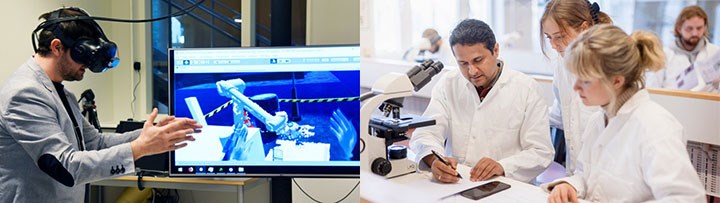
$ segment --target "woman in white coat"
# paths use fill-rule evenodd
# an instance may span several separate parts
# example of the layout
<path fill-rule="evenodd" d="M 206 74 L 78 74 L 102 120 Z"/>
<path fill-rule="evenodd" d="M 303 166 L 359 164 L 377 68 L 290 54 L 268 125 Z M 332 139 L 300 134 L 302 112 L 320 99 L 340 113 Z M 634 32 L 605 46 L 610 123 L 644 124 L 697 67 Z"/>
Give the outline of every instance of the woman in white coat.
<path fill-rule="evenodd" d="M 544 189 L 551 191 L 548 202 L 577 202 L 578 197 L 595 202 L 642 202 L 655 200 L 679 202 L 703 202 L 705 193 L 687 153 L 681 124 L 667 111 L 655 102 L 651 101 L 648 92 L 644 88 L 644 80 L 643 73 L 647 70 L 656 70 L 664 66 L 664 56 L 659 40 L 652 33 L 636 32 L 629 36 L 620 28 L 610 25 L 598 25 L 581 34 L 569 46 L 566 52 L 565 61 L 568 70 L 578 77 L 574 87 L 585 105 L 594 106 L 601 106 L 603 110 L 592 115 L 584 134 L 583 148 L 578 159 L 578 164 L 574 175 L 543 185 Z"/>
<path fill-rule="evenodd" d="M 555 98 L 549 112 L 550 126 L 556 128 L 563 129 L 565 138 L 566 148 L 566 153 L 565 166 L 567 175 L 572 175 L 582 142 L 580 136 L 585 128 L 588 119 L 592 113 L 599 111 L 599 107 L 590 107 L 583 105 L 581 100 L 573 90 L 573 83 L 577 79 L 565 69 L 563 63 L 560 61 L 555 69 L 553 80 L 553 90 Z M 548 3 L 541 19 L 541 28 L 542 35 L 550 41 L 552 48 L 558 52 L 562 58 L 566 45 L 576 38 L 578 34 L 594 25 L 603 24 L 611 24 L 612 21 L 609 16 L 600 10 L 596 3 L 592 4 L 585 0 L 553 0 Z M 544 45 L 545 41 L 541 40 L 543 53 L 545 53 Z"/>

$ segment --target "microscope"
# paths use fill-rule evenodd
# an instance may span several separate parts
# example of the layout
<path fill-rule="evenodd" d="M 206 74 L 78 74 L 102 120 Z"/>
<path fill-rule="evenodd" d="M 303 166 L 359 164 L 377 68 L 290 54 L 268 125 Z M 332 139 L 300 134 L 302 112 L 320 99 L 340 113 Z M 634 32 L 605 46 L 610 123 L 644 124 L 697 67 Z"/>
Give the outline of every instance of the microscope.
<path fill-rule="evenodd" d="M 407 151 L 405 147 L 391 145 L 395 142 L 406 140 L 406 131 L 410 129 L 427 126 L 434 125 L 436 120 L 414 116 L 401 116 L 400 111 L 404 97 L 411 96 L 427 84 L 433 76 L 441 72 L 444 65 L 440 62 L 435 62 L 427 60 L 410 69 L 406 74 L 398 73 L 390 73 L 381 77 L 374 83 L 370 92 L 361 95 L 360 100 L 362 104 L 360 125 L 361 133 L 361 170 L 370 171 L 378 175 L 390 178 L 416 172 L 417 164 L 412 160 L 408 160 L 406 156 Z M 370 118 L 378 106 L 386 118 Z"/>

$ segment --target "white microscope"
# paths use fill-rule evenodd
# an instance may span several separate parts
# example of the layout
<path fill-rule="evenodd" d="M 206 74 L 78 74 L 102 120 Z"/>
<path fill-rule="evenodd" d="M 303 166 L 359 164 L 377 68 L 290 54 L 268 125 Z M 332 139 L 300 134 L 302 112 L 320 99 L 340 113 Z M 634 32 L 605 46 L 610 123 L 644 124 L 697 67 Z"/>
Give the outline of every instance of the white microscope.
<path fill-rule="evenodd" d="M 361 170 L 370 171 L 378 175 L 390 178 L 416 172 L 417 164 L 412 160 L 408 160 L 406 156 L 406 148 L 399 146 L 390 146 L 395 142 L 408 139 L 405 133 L 408 129 L 434 125 L 435 121 L 431 119 L 414 116 L 400 116 L 400 110 L 404 97 L 412 96 L 413 92 L 418 91 L 430 81 L 433 76 L 441 72 L 444 65 L 440 62 L 426 61 L 413 67 L 406 74 L 398 73 L 390 73 L 381 77 L 374 83 L 370 92 L 361 95 L 360 100 L 362 104 L 360 112 L 361 117 L 360 124 L 361 144 L 360 148 L 361 160 Z M 379 106 L 387 118 L 370 118 L 377 107 Z M 388 117 L 391 113 L 393 117 Z"/>

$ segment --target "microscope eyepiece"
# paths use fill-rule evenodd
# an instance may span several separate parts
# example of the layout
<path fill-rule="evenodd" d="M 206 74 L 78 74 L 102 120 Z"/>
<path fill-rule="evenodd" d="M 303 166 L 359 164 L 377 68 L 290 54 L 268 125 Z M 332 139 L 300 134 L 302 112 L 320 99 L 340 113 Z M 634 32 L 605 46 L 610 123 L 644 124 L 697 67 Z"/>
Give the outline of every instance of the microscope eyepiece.
<path fill-rule="evenodd" d="M 427 60 L 422 63 L 413 67 L 409 70 L 407 74 L 414 87 L 414 90 L 417 91 L 419 90 L 430 81 L 433 76 L 441 72 L 444 66 L 440 61 L 435 62 L 431 60 Z"/>

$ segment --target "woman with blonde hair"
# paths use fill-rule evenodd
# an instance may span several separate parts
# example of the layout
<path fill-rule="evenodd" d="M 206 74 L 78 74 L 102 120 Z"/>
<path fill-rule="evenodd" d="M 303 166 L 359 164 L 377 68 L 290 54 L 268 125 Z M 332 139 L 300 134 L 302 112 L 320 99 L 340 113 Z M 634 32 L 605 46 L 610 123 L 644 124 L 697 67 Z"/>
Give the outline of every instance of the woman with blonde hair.
<path fill-rule="evenodd" d="M 578 78 L 574 86 L 584 104 L 590 106 L 600 106 L 602 111 L 594 113 L 590 118 L 583 136 L 583 144 L 575 173 L 572 177 L 563 178 L 542 186 L 545 189 L 551 191 L 548 202 L 576 202 L 579 197 L 594 202 L 641 202 L 653 200 L 680 202 L 703 202 L 705 192 L 687 154 L 682 125 L 668 111 L 650 99 L 648 92 L 644 88 L 644 80 L 643 73 L 648 70 L 657 70 L 664 66 L 664 56 L 661 45 L 657 37 L 648 32 L 635 32 L 629 36 L 620 28 L 610 25 L 597 25 L 579 35 L 568 47 L 564 58 L 567 69 Z"/>
<path fill-rule="evenodd" d="M 568 153 L 563 154 L 562 149 L 556 152 L 556 156 L 565 161 L 566 174 L 571 175 L 575 168 L 575 163 L 581 147 L 582 140 L 580 136 L 585 128 L 588 119 L 591 114 L 600 110 L 596 107 L 588 107 L 584 106 L 572 87 L 575 80 L 574 76 L 566 71 L 561 61 L 555 68 L 553 83 L 553 90 L 555 99 L 549 111 L 550 126 L 564 131 L 565 149 Z M 568 43 L 575 39 L 578 34 L 595 25 L 604 24 L 611 24 L 612 21 L 608 15 L 601 11 L 597 3 L 591 3 L 586 0 L 553 0 L 548 2 L 545 10 L 540 20 L 540 28 L 543 36 L 549 40 L 551 47 L 559 53 L 561 58 Z M 545 52 L 545 41 L 541 35 L 542 52 L 547 55 Z M 556 139 L 563 139 L 556 134 Z"/>

